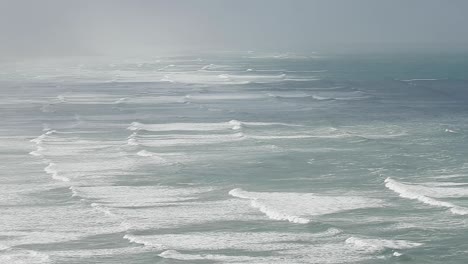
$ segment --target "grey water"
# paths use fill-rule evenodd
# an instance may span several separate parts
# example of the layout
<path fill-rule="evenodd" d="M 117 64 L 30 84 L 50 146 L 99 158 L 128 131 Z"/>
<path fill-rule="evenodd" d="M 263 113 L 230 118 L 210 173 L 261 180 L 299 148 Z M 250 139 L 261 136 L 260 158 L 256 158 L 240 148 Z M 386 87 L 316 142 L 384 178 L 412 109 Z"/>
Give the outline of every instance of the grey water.
<path fill-rule="evenodd" d="M 342 263 L 465 263 L 468 258 L 468 145 L 468 56 L 463 54 L 344 55 L 241 52 L 179 55 L 170 57 L 112 58 L 79 58 L 1 63 L 0 68 L 0 263 Z"/>

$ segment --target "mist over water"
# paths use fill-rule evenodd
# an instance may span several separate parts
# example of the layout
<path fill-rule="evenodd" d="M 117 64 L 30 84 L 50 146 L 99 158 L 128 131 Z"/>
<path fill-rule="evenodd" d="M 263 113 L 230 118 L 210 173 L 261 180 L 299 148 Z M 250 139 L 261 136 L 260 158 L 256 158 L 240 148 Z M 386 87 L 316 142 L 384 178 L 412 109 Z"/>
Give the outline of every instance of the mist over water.
<path fill-rule="evenodd" d="M 465 50 L 464 1 L 257 1 L 46 1 L 0 1 L 0 122 L 0 263 L 130 263 L 407 263 L 467 263 L 468 184 L 467 180 L 468 56 Z"/>
<path fill-rule="evenodd" d="M 466 51 L 468 41 L 467 20 L 464 10 L 468 9 L 468 3 L 463 0 L 445 1 L 441 0 L 387 1 L 359 0 L 355 1 L 325 0 L 298 0 L 287 2 L 279 0 L 233 1 L 202 0 L 198 1 L 163 0 L 113 1 L 108 0 L 98 1 L 87 0 L 75 1 L 44 0 L 40 1 L 14 0 L 1 0 L 0 5 L 0 54 L 3 59 L 46 56 L 109 55 L 115 56 L 156 54 L 160 56 L 187 51 L 229 51 L 310 52 L 342 53 L 449 52 Z"/>

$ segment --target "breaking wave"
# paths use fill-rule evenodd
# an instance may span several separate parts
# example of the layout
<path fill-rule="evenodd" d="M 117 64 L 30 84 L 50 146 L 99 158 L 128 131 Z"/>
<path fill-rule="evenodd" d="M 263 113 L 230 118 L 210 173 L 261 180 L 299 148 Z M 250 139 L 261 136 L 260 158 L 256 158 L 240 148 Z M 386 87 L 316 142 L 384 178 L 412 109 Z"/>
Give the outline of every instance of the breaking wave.
<path fill-rule="evenodd" d="M 292 223 L 303 224 L 311 223 L 311 217 L 362 208 L 380 207 L 384 205 L 380 200 L 355 196 L 325 196 L 308 193 L 290 193 L 268 192 L 248 192 L 237 188 L 229 191 L 230 195 L 238 198 L 250 200 L 250 205 L 266 215 L 271 219 L 276 220 L 285 220 Z"/>
<path fill-rule="evenodd" d="M 388 177 L 385 181 L 385 186 L 389 189 L 399 194 L 400 197 L 419 201 L 426 204 L 437 207 L 442 207 L 449 208 L 450 212 L 454 214 L 461 215 L 468 215 L 468 208 L 461 207 L 456 205 L 449 202 L 441 201 L 430 197 L 431 193 L 426 190 L 422 187 L 417 185 L 404 184 L 396 181 Z M 437 192 L 433 192 L 431 196 L 437 196 Z M 423 191 L 424 195 L 423 193 L 417 191 Z"/>
<path fill-rule="evenodd" d="M 351 245 L 360 251 L 364 251 L 370 253 L 378 252 L 383 251 L 387 249 L 407 249 L 421 246 L 424 244 L 420 243 L 412 242 L 404 240 L 395 240 L 375 239 L 365 238 L 349 237 L 345 242 Z"/>

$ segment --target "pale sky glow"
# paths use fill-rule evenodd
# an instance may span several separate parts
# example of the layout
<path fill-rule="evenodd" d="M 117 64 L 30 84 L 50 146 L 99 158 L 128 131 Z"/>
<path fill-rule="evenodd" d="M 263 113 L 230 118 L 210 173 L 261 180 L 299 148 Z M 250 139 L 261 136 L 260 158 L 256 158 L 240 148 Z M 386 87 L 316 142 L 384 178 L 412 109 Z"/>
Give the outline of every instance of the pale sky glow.
<path fill-rule="evenodd" d="M 343 0 L 200 0 L 196 1 L 180 0 L 93 1 L 89 0 L 72 1 L 50 0 L 0 0 L 0 55 L 6 56 L 93 54 L 145 51 L 186 50 L 239 50 L 308 51 L 419 51 L 423 50 L 438 51 L 463 50 L 468 42 L 468 1 L 462 0 L 357 0 L 353 1 Z"/>

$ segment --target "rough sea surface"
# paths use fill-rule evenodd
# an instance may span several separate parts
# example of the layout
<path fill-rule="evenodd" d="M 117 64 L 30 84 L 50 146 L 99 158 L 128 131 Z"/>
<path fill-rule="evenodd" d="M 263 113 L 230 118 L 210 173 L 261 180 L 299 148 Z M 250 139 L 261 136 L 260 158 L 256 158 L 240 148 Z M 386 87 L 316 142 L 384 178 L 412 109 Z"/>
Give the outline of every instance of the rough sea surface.
<path fill-rule="evenodd" d="M 126 59 L 85 58 L 8 62 L 0 64 L 0 263 L 16 264 L 63 263 L 120 263 L 131 264 L 166 263 L 468 263 L 468 59 L 462 55 L 323 55 L 269 54 L 248 52 Z"/>

